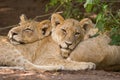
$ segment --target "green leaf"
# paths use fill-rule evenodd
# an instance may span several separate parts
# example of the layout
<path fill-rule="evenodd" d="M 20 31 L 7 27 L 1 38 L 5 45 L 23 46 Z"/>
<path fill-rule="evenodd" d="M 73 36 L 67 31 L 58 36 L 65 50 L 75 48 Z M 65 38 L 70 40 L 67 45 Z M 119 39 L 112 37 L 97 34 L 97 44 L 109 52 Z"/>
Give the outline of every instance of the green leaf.
<path fill-rule="evenodd" d="M 87 13 L 88 12 L 91 12 L 92 11 L 93 5 L 92 4 L 88 4 L 86 8 Z"/>
<path fill-rule="evenodd" d="M 84 4 L 84 8 L 86 8 L 88 4 L 93 4 L 93 0 L 86 0 L 86 3 Z"/>
<path fill-rule="evenodd" d="M 102 31 L 103 33 L 105 24 L 103 21 L 98 21 L 96 25 L 96 27 L 100 30 L 98 31 Z"/>
<path fill-rule="evenodd" d="M 71 1 L 73 0 L 64 0 L 66 3 Z"/>
<path fill-rule="evenodd" d="M 89 12 L 92 10 L 94 4 L 94 0 L 86 0 L 86 4 L 85 2 L 84 7 L 88 13 Z"/>
<path fill-rule="evenodd" d="M 103 5 L 103 9 L 106 10 L 108 6 L 109 5 Z"/>
<path fill-rule="evenodd" d="M 112 42 L 111 40 L 110 45 L 116 45 L 120 46 L 120 34 L 116 34 L 118 35 L 113 35 L 111 36 Z"/>
<path fill-rule="evenodd" d="M 50 0 L 50 1 L 49 5 L 53 6 L 58 3 L 58 0 Z"/>
<path fill-rule="evenodd" d="M 100 21 L 102 17 L 102 14 L 98 14 L 97 17 L 96 22 Z"/>

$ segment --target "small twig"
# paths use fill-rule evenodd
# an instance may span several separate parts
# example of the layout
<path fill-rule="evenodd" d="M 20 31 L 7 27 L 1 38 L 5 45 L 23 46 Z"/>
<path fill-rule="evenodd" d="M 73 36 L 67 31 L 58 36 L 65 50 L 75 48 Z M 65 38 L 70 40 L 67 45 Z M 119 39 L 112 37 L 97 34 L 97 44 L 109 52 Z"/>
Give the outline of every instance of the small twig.
<path fill-rule="evenodd" d="M 114 17 L 112 13 L 110 12 L 111 17 L 112 17 L 117 24 L 120 24 L 118 20 Z"/>
<path fill-rule="evenodd" d="M 51 15 L 54 13 L 60 13 L 58 14 L 63 13 L 63 11 L 57 12 L 57 10 L 63 5 L 61 4 L 53 11 L 55 12 L 43 15 L 37 16 L 32 20 L 37 20 L 35 19 L 39 18 Z M 49 19 L 49 18 L 48 17 L 48 19 Z"/>
<path fill-rule="evenodd" d="M 43 15 L 37 16 L 32 20 L 37 20 L 35 19 L 39 18 L 51 15 L 52 14 L 54 13 L 51 13 Z M 59 14 L 64 12 L 62 11 L 58 12 L 55 13 L 58 13 L 59 13 Z"/>
<path fill-rule="evenodd" d="M 0 28 L 0 31 L 5 29 L 12 28 L 16 26 L 18 26 L 18 24 L 10 26 Z M 43 15 L 39 16 L 37 16 L 32 20 L 37 20 L 35 19 L 39 18 L 51 15 L 52 14 L 54 13 L 50 13 L 48 14 Z M 60 14 L 64 12 L 62 11 L 58 12 L 55 12 Z"/>
<path fill-rule="evenodd" d="M 59 8 L 63 5 L 61 4 L 55 9 L 54 13 L 56 13 L 58 9 L 61 9 Z"/>
<path fill-rule="evenodd" d="M 0 28 L 0 30 L 2 30 L 14 27 L 18 25 L 18 24 L 10 26 Z"/>

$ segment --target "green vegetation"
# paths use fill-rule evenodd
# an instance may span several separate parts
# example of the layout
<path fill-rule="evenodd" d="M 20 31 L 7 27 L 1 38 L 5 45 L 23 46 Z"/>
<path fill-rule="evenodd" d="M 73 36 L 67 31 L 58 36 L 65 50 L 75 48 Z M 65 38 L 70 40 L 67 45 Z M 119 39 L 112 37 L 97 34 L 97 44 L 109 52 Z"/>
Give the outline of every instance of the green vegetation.
<path fill-rule="evenodd" d="M 106 2 L 103 0 L 104 1 L 98 0 L 50 0 L 50 1 L 46 7 L 46 11 L 50 10 L 49 9 L 54 7 L 55 9 L 54 13 L 55 12 L 62 10 L 63 12 L 63 16 L 66 18 L 74 18 L 78 20 L 79 20 L 85 17 L 84 14 L 85 13 L 93 13 L 97 14 L 97 17 L 95 18 L 96 26 L 99 30 L 99 32 L 103 33 L 108 32 L 110 32 L 110 36 L 112 40 L 110 43 L 112 45 L 120 45 L 120 10 L 119 8 L 116 10 L 113 9 L 111 5 L 115 4 L 115 2 Z"/>

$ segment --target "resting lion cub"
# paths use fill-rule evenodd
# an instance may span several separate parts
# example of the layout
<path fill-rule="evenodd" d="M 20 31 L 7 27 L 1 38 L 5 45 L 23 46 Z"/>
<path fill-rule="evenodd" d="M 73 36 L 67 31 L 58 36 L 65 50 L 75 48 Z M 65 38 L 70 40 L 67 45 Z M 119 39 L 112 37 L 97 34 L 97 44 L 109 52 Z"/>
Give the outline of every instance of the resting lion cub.
<path fill-rule="evenodd" d="M 60 53 L 60 47 L 53 39 L 54 37 L 58 37 L 56 36 L 47 36 L 41 40 L 37 41 L 36 42 L 37 37 L 35 38 L 33 38 L 37 35 L 39 35 L 38 39 L 41 35 L 42 32 L 42 35 L 48 34 L 51 32 L 45 31 L 52 28 L 52 33 L 50 34 L 53 34 L 55 30 L 54 31 L 54 26 L 53 28 L 47 27 L 51 24 L 47 23 L 43 26 L 45 27 L 44 29 L 35 27 L 33 27 L 30 25 L 28 24 L 30 23 L 29 20 L 24 20 L 24 21 L 22 24 L 21 22 L 19 27 L 14 27 L 16 28 L 11 29 L 8 35 L 10 41 L 22 54 L 26 58 L 33 63 L 37 65 L 48 66 L 61 66 L 61 65 L 63 66 L 62 70 L 82 70 L 91 69 L 95 69 L 95 64 L 90 62 L 89 64 L 89 62 L 85 63 L 87 62 L 83 62 L 69 61 L 64 59 L 59 55 Z M 79 33 L 77 33 L 76 32 L 77 36 L 80 32 L 82 34 L 84 34 L 83 33 L 80 28 L 81 28 L 78 21 L 74 20 L 66 20 L 65 25 L 69 23 L 69 21 L 70 21 L 71 25 L 72 27 L 73 25 L 73 30 L 78 30 Z M 28 33 L 30 34 L 26 37 L 23 36 L 27 33 Z M 80 37 L 76 37 L 77 39 L 81 39 L 82 36 Z M 33 30 L 37 30 L 36 29 L 40 31 L 40 32 L 33 31 Z M 35 24 L 34 20 L 33 22 L 32 20 L 32 24 Z M 31 33 L 32 31 L 34 34 L 34 35 Z M 29 44 L 27 44 L 25 43 L 29 42 Z M 23 39 L 23 37 L 25 38 L 27 39 Z M 65 35 L 70 35 L 68 34 L 67 34 Z M 25 33 L 23 32 L 26 31 Z M 33 39 L 35 40 L 32 40 Z"/>
<path fill-rule="evenodd" d="M 109 43 L 111 39 L 106 35 L 99 35 L 99 36 L 91 38 L 90 38 L 79 43 L 75 49 L 69 54 L 71 55 L 65 54 L 67 53 L 61 54 L 63 58 L 64 57 L 68 57 L 68 60 L 76 61 L 81 62 L 81 61 L 86 62 L 92 62 L 96 64 L 98 69 L 115 70 L 120 70 L 120 46 L 110 45 L 109 44 Z M 57 28 L 56 31 L 55 35 L 58 37 L 54 40 L 56 40 L 56 42 L 60 45 L 63 45 L 63 46 L 63 49 L 67 49 L 69 48 L 71 49 L 70 45 L 71 47 L 76 40 L 75 36 L 74 38 L 74 33 L 72 33 L 73 35 L 66 36 L 66 33 L 67 34 L 70 29 L 71 31 L 72 26 L 70 26 L 66 28 L 62 25 L 59 27 L 59 25 L 57 25 L 58 26 L 55 26 L 59 28 L 59 29 L 58 30 Z M 91 21 L 83 19 L 83 20 L 80 21 L 81 27 L 86 26 L 86 24 L 89 26 L 94 24 L 92 23 L 91 22 Z M 59 43 L 60 42 L 64 40 L 64 44 L 67 44 L 66 42 L 69 42 L 69 46 L 64 46 L 63 43 Z M 88 37 L 89 36 L 89 32 L 85 35 L 83 36 L 87 37 L 86 36 Z M 65 35 L 64 37 L 59 34 L 56 33 L 61 33 L 63 35 Z M 79 36 L 84 35 L 82 34 L 78 34 L 80 35 L 76 35 Z M 64 31 L 60 30 L 59 30 L 60 29 L 65 29 L 63 30 Z M 83 30 L 87 30 L 87 26 L 86 29 Z M 60 20 L 59 22 L 61 22 Z M 60 41 L 58 42 L 57 41 Z"/>
<path fill-rule="evenodd" d="M 62 57 L 67 58 L 69 55 L 79 43 L 80 42 L 84 40 L 87 40 L 88 39 L 97 33 L 98 29 L 93 27 L 94 25 L 90 19 L 88 18 L 86 18 L 79 22 L 77 20 L 71 19 L 64 20 L 64 18 L 60 15 L 56 13 L 52 15 L 51 18 L 52 27 L 53 27 L 52 29 L 53 33 L 51 34 L 54 41 L 60 46 L 61 52 Z"/>
<path fill-rule="evenodd" d="M 36 48 L 37 44 L 39 44 L 39 42 L 35 43 L 32 42 L 34 42 L 38 41 L 42 39 L 48 35 L 50 31 L 49 32 L 50 25 L 49 27 L 50 21 L 48 21 L 36 22 L 31 20 L 27 20 L 27 21 L 26 23 L 26 19 L 24 15 L 21 16 L 21 21 L 19 26 L 14 28 L 16 31 L 15 33 L 12 29 L 8 35 L 10 40 L 10 43 L 9 40 L 7 38 L 1 37 L 0 40 L 0 66 L 4 66 L 5 65 L 10 66 L 14 67 L 12 66 L 17 66 L 22 67 L 27 70 L 33 70 L 37 71 L 48 70 L 58 70 L 62 68 L 62 66 L 61 65 L 57 66 L 39 66 L 34 64 L 30 62 L 32 60 L 29 57 L 33 56 L 35 52 L 34 50 L 38 50 Z M 16 47 L 18 46 L 15 44 L 21 44 L 23 45 L 23 46 Z M 28 53 L 31 52 L 30 54 L 32 54 L 31 56 L 27 56 L 27 53 Z M 26 43 L 34 43 L 29 45 L 25 45 L 22 44 L 26 44 L 28 44 Z M 23 56 L 23 54 L 26 54 L 26 55 L 26 56 Z M 11 32 L 12 34 L 11 36 L 10 34 Z M 47 26 L 47 30 L 46 28 Z M 20 51 L 21 50 L 23 51 Z"/>

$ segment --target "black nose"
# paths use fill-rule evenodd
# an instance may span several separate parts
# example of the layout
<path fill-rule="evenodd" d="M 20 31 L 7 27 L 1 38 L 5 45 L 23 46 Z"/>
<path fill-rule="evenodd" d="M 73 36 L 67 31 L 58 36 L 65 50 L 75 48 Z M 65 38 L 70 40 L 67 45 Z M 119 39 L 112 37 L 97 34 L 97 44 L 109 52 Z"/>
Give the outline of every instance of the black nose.
<path fill-rule="evenodd" d="M 13 37 L 14 35 L 18 35 L 18 33 L 14 32 L 12 32 Z"/>
<path fill-rule="evenodd" d="M 68 46 L 72 45 L 72 43 L 70 42 L 65 42 L 67 45 Z"/>

